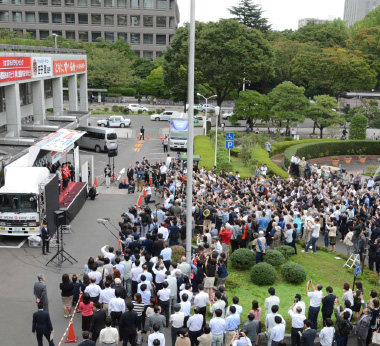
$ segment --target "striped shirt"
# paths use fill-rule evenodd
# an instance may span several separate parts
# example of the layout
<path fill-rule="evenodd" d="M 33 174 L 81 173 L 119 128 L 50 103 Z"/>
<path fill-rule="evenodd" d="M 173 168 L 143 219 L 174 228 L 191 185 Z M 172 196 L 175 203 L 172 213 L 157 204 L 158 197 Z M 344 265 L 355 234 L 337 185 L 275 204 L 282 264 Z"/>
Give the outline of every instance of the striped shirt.
<path fill-rule="evenodd" d="M 138 316 L 142 316 L 142 312 L 143 312 L 145 307 L 144 304 L 145 303 L 137 303 L 136 301 L 132 301 L 132 302 L 134 306 L 133 311 L 135 311 L 136 312 Z"/>

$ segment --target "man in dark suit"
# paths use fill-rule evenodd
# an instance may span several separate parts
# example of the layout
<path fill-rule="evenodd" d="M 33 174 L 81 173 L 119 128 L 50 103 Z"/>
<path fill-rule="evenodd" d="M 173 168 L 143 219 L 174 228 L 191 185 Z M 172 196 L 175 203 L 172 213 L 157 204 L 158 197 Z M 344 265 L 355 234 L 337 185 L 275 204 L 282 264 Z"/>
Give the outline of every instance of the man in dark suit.
<path fill-rule="evenodd" d="M 42 247 L 42 251 L 43 255 L 47 255 L 47 253 L 50 253 L 49 248 L 49 242 L 51 238 L 48 227 L 47 228 L 47 223 L 45 220 L 43 223 L 43 227 L 41 230 Z M 46 247 L 46 251 L 45 253 L 45 249 Z"/>
<path fill-rule="evenodd" d="M 43 306 L 43 310 L 48 312 L 49 311 L 48 306 L 48 299 L 47 290 L 45 282 L 45 278 L 44 274 L 38 274 L 37 276 L 38 280 L 39 281 L 34 284 L 34 293 L 36 300 L 37 305 L 38 303 L 42 302 Z"/>
<path fill-rule="evenodd" d="M 134 307 L 133 303 L 127 303 L 127 311 L 123 313 L 119 322 L 119 329 L 120 337 L 123 341 L 123 346 L 127 346 L 129 342 L 132 346 L 136 346 L 137 327 L 138 323 L 138 318 L 137 314 L 133 309 Z"/>
<path fill-rule="evenodd" d="M 358 324 L 357 325 L 356 329 L 357 341 L 357 345 L 360 346 L 366 346 L 366 341 L 369 329 L 370 323 L 370 319 L 369 312 L 368 308 L 365 307 L 365 304 L 361 304 L 363 305 L 363 314 L 360 319 Z"/>
<path fill-rule="evenodd" d="M 91 340 L 92 340 L 96 343 L 97 340 L 100 334 L 100 332 L 105 326 L 106 314 L 105 310 L 101 309 L 100 308 L 100 304 L 99 302 L 95 302 L 93 306 L 93 311 L 94 311 L 91 322 L 90 328 L 91 336 Z"/>
<path fill-rule="evenodd" d="M 311 329 L 312 322 L 310 320 L 306 319 L 304 322 L 305 331 L 302 333 L 301 340 L 301 346 L 314 346 L 314 341 L 316 337 L 316 331 L 315 329 Z"/>
<path fill-rule="evenodd" d="M 77 345 L 80 346 L 94 346 L 96 345 L 96 341 L 89 340 L 89 332 L 87 331 L 83 331 L 82 336 L 84 340 L 84 341 Z"/>
<path fill-rule="evenodd" d="M 33 334 L 37 333 L 36 334 L 38 345 L 39 346 L 43 346 L 43 336 L 45 336 L 49 343 L 49 346 L 55 346 L 53 340 L 50 340 L 51 333 L 53 333 L 53 329 L 49 314 L 48 312 L 44 311 L 43 310 L 44 306 L 42 301 L 41 301 L 39 302 L 38 303 L 38 311 L 33 314 L 33 321 L 32 330 Z"/>
<path fill-rule="evenodd" d="M 334 304 L 336 297 L 333 293 L 333 288 L 330 286 L 329 285 L 326 289 L 327 294 L 326 296 L 322 298 L 322 309 L 323 323 L 325 326 L 325 322 L 327 318 L 331 318 L 333 312 L 334 306 Z"/>
<path fill-rule="evenodd" d="M 133 169 L 131 164 L 130 164 L 127 170 L 128 183 L 129 182 L 133 179 L 134 172 L 134 169 Z"/>

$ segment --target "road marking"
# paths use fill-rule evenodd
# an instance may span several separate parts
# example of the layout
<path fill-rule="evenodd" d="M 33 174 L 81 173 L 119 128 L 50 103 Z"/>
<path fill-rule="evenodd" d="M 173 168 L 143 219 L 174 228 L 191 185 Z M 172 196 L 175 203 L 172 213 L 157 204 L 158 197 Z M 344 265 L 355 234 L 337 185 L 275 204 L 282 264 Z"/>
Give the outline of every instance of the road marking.
<path fill-rule="evenodd" d="M 0 246 L 0 248 L 11 249 L 17 249 L 22 247 L 27 240 L 27 238 L 26 238 L 22 241 L 20 241 L 22 242 L 18 244 L 20 245 L 14 246 Z"/>
<path fill-rule="evenodd" d="M 132 151 L 137 152 L 141 151 L 140 150 L 140 148 L 133 148 Z"/>
<path fill-rule="evenodd" d="M 144 145 L 142 144 L 136 144 L 135 147 L 142 147 Z"/>
<path fill-rule="evenodd" d="M 144 144 L 146 142 L 143 140 L 139 140 L 138 142 L 140 145 L 140 143 Z"/>

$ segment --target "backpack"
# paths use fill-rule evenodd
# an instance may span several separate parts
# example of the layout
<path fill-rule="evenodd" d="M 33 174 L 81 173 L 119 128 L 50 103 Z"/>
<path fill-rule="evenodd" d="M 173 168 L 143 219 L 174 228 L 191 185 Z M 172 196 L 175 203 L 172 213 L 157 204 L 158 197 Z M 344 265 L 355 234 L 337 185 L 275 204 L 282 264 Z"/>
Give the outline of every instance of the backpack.
<path fill-rule="evenodd" d="M 243 233 L 241 227 L 238 226 L 234 229 L 235 233 L 235 239 L 237 242 L 241 242 L 242 241 L 242 237 Z"/>
<path fill-rule="evenodd" d="M 344 324 L 340 329 L 340 334 L 343 336 L 347 336 L 352 332 L 353 328 L 352 324 L 348 321 L 346 319 Z"/>

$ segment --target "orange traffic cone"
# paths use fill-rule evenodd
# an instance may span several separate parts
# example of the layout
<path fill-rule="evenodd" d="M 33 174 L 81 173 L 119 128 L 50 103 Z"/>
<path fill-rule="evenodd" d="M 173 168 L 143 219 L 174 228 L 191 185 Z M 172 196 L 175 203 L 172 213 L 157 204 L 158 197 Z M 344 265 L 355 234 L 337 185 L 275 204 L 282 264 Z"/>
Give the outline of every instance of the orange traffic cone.
<path fill-rule="evenodd" d="M 141 139 L 140 138 L 138 134 L 137 136 L 137 140 Z"/>
<path fill-rule="evenodd" d="M 94 182 L 94 186 L 97 187 L 98 187 L 97 179 L 95 176 Z"/>
<path fill-rule="evenodd" d="M 70 322 L 69 328 L 69 332 L 66 340 L 65 343 L 77 343 L 78 339 L 75 335 L 75 334 L 72 322 Z"/>
<path fill-rule="evenodd" d="M 150 139 L 149 134 L 148 132 L 147 139 L 148 141 Z"/>
<path fill-rule="evenodd" d="M 149 185 L 152 186 L 152 181 L 150 177 L 149 180 Z"/>
<path fill-rule="evenodd" d="M 81 312 L 82 310 L 80 307 L 80 303 L 83 302 L 83 298 L 81 293 L 80 298 L 78 304 L 77 312 Z"/>
<path fill-rule="evenodd" d="M 143 197 L 146 197 L 147 195 L 147 193 L 145 189 L 143 191 Z"/>
<path fill-rule="evenodd" d="M 126 178 L 124 178 L 124 185 L 126 185 Z"/>
<path fill-rule="evenodd" d="M 116 250 L 120 251 L 121 249 L 121 238 L 119 238 L 118 249 Z"/>
<path fill-rule="evenodd" d="M 137 202 L 137 206 L 142 206 L 143 205 L 142 201 L 142 197 L 140 193 L 139 198 Z"/>
<path fill-rule="evenodd" d="M 160 140 L 163 140 L 162 135 L 161 133 L 160 136 Z"/>

